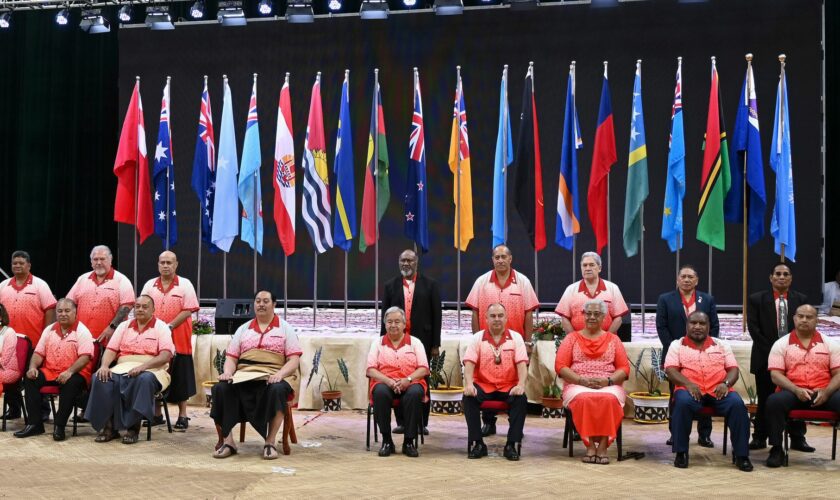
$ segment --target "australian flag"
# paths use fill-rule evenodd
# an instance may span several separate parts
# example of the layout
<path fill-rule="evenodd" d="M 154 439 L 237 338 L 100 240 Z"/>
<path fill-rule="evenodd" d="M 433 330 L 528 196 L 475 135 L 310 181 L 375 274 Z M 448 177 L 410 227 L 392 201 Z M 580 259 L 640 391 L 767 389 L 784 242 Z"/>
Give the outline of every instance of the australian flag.
<path fill-rule="evenodd" d="M 177 225 L 175 199 L 175 180 L 173 163 L 169 107 L 169 100 L 170 84 L 168 79 L 163 92 L 158 139 L 156 146 L 153 172 L 154 196 L 154 231 L 163 241 L 165 249 L 169 249 L 177 243 Z"/>
<path fill-rule="evenodd" d="M 197 137 L 191 183 L 192 188 L 201 204 L 201 238 L 208 246 L 211 252 L 215 252 L 219 249 L 211 242 L 213 209 L 214 203 L 216 174 L 215 155 L 215 141 L 210 99 L 206 81 L 205 82 L 201 100 Z"/>
<path fill-rule="evenodd" d="M 426 167 L 424 133 L 422 106 L 419 78 L 419 74 L 415 71 L 414 86 L 414 106 L 409 144 L 409 156 L 404 213 L 404 234 L 410 239 L 414 240 L 424 253 L 429 250 L 428 211 L 426 193 Z"/>

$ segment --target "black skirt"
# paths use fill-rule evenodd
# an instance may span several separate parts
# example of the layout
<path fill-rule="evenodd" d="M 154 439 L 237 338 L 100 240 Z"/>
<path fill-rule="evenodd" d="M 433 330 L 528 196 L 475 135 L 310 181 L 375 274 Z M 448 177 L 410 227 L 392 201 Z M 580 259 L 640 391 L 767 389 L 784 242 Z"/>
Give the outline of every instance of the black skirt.
<path fill-rule="evenodd" d="M 193 360 L 191 355 L 175 354 L 170 364 L 171 383 L 169 389 L 169 393 L 166 400 L 170 403 L 179 403 L 187 400 L 191 397 L 196 394 L 196 387 Z"/>
<path fill-rule="evenodd" d="M 242 421 L 248 421 L 262 437 L 266 436 L 270 421 L 280 412 L 285 413 L 288 399 L 295 394 L 290 385 L 285 380 L 278 383 L 267 384 L 265 380 L 258 380 L 235 384 L 220 381 L 212 388 L 212 405 L 210 416 L 222 428 L 223 436 L 228 436 L 233 428 Z"/>

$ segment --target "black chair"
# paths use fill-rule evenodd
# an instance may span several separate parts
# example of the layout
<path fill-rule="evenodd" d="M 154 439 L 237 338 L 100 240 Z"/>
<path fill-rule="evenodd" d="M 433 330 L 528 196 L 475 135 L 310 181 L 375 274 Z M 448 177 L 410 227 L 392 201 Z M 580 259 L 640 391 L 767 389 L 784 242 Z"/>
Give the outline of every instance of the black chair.
<path fill-rule="evenodd" d="M 173 433 L 173 429 L 171 424 L 170 417 L 167 404 L 166 399 L 169 393 L 169 388 L 168 388 L 155 395 L 155 404 L 161 403 L 168 431 L 169 434 Z M 153 422 L 143 419 L 148 424 L 147 431 L 147 441 L 151 441 L 151 433 L 153 425 Z"/>
<path fill-rule="evenodd" d="M 573 435 L 575 428 L 572 417 L 572 413 L 570 408 L 566 407 L 564 409 L 566 421 L 563 440 L 563 448 L 568 447 L 569 453 L 568 457 L 573 457 L 573 441 L 574 443 Z M 617 447 L 618 456 L 617 461 L 622 461 L 624 458 L 622 452 L 622 431 L 623 423 L 618 426 L 617 435 L 615 440 Z"/>
<path fill-rule="evenodd" d="M 367 410 L 367 425 L 366 446 L 366 450 L 370 451 L 371 422 L 373 421 L 373 426 L 374 442 L 378 442 L 378 436 L 377 431 L 378 425 L 374 417 L 372 420 L 373 412 L 373 405 L 370 401 Z M 419 448 L 418 441 L 418 436 L 420 443 L 424 444 L 423 421 L 423 404 L 418 405 L 417 417 L 418 429 L 414 441 L 415 447 Z M 400 403 L 399 397 L 392 400 L 392 408 L 398 408 Z"/>

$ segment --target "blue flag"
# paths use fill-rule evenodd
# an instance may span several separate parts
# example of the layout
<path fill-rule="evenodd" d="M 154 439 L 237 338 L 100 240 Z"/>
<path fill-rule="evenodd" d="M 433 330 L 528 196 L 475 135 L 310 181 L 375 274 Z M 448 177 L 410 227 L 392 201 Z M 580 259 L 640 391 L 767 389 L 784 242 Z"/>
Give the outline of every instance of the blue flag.
<path fill-rule="evenodd" d="M 764 218 L 766 207 L 766 199 L 763 170 L 763 163 L 757 111 L 757 101 L 752 66 L 748 65 L 736 116 L 731 147 L 731 157 L 735 159 L 730 164 L 731 186 L 726 198 L 724 208 L 724 217 L 727 222 L 743 223 L 743 198 L 744 164 L 746 160 L 746 180 L 749 191 L 748 222 L 748 243 L 750 247 L 765 235 Z"/>
<path fill-rule="evenodd" d="M 246 129 L 238 183 L 238 197 L 242 204 L 241 232 L 240 238 L 262 255 L 263 245 L 263 214 L 262 209 L 260 175 L 261 157 L 256 96 L 256 76 L 252 88 L 246 125 Z"/>
<path fill-rule="evenodd" d="M 508 168 L 513 161 L 513 154 L 512 135 L 507 96 L 507 68 L 504 68 L 500 89 L 499 120 L 495 153 L 493 187 L 492 244 L 493 248 L 507 241 L 507 224 L 506 193 Z"/>
<path fill-rule="evenodd" d="M 575 235 L 580 232 L 577 151 L 583 147 L 575 101 L 575 80 L 574 65 L 570 69 L 567 87 L 566 104 L 564 119 L 564 129 L 562 142 L 558 194 L 555 243 L 568 250 L 572 250 Z"/>
<path fill-rule="evenodd" d="M 786 82 L 786 78 L 783 69 L 778 86 L 774 124 L 770 154 L 770 164 L 776 175 L 776 196 L 774 208 L 772 215 L 770 231 L 774 241 L 774 248 L 776 253 L 782 255 L 782 245 L 784 245 L 784 257 L 795 262 L 796 252 L 796 233 L 793 178 L 790 136 L 790 129 Z"/>
<path fill-rule="evenodd" d="M 222 251 L 229 252 L 234 239 L 239 233 L 238 223 L 239 209 L 237 186 L 238 158 L 233 120 L 232 101 L 230 89 L 227 78 L 224 79 L 224 92 L 223 107 L 216 177 L 216 188 L 214 202 L 212 233 L 212 242 Z"/>
<path fill-rule="evenodd" d="M 155 190 L 153 197 L 154 202 L 154 226 L 155 232 L 163 241 L 165 249 L 169 249 L 177 243 L 177 225 L 175 199 L 175 178 L 173 164 L 169 105 L 170 84 L 168 80 L 163 91 L 158 138 L 156 146 L 153 173 L 153 182 Z"/>
<path fill-rule="evenodd" d="M 683 203 L 686 185 L 685 170 L 685 149 L 682 102 L 681 58 L 680 58 L 677 71 L 674 99 L 672 109 L 671 129 L 665 193 L 661 236 L 668 244 L 671 251 L 675 252 L 683 247 Z"/>
<path fill-rule="evenodd" d="M 421 248 L 423 253 L 428 252 L 429 246 L 428 216 L 426 174 L 426 165 L 421 91 L 420 86 L 419 75 L 415 69 L 414 84 L 414 106 L 409 144 L 409 157 L 404 208 L 404 234 Z"/>
<path fill-rule="evenodd" d="M 349 74 L 345 72 L 345 79 L 342 86 L 340 113 L 337 135 L 334 172 L 336 184 L 336 216 L 334 220 L 334 244 L 346 252 L 350 251 L 352 240 L 357 234 L 357 229 L 353 164 L 353 157 L 352 136 L 349 103 Z"/>
<path fill-rule="evenodd" d="M 197 137 L 191 181 L 191 186 L 201 205 L 201 238 L 208 246 L 212 254 L 219 250 L 212 242 L 211 237 L 216 178 L 215 149 L 215 138 L 213 126 L 209 92 L 205 81 L 201 102 Z"/>

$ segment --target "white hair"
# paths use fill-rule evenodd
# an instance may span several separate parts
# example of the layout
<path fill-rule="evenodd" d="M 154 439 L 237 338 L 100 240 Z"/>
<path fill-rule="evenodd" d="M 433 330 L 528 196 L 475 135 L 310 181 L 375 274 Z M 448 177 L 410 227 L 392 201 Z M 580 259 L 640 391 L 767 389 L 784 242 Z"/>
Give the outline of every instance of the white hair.
<path fill-rule="evenodd" d="M 584 302 L 583 307 L 584 312 L 588 306 L 593 305 L 598 305 L 599 309 L 603 314 L 607 314 L 608 308 L 605 302 L 602 299 L 594 298 L 588 300 Z"/>
<path fill-rule="evenodd" d="M 581 259 L 581 264 L 585 258 L 592 258 L 596 263 L 599 267 L 602 266 L 602 261 L 600 255 L 599 255 L 595 252 L 590 251 L 582 254 Z"/>
<path fill-rule="evenodd" d="M 109 247 L 105 245 L 96 245 L 91 251 L 90 258 L 92 259 L 95 253 L 102 251 L 106 252 L 108 257 L 112 257 L 112 253 Z"/>
<path fill-rule="evenodd" d="M 394 313 L 399 313 L 405 323 L 406 317 L 405 313 L 403 309 L 397 306 L 390 306 L 385 312 L 383 318 L 387 318 L 388 315 Z"/>

